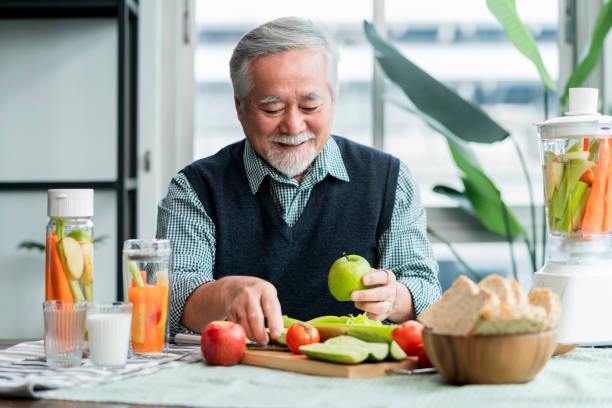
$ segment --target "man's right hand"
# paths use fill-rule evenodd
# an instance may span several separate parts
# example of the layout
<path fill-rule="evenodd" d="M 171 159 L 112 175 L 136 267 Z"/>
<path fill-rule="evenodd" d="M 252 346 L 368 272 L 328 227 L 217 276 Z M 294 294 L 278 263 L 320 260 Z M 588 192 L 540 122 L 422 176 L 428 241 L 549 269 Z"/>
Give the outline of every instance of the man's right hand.
<path fill-rule="evenodd" d="M 260 344 L 267 344 L 268 336 L 265 329 L 264 318 L 266 318 L 271 338 L 276 339 L 282 334 L 283 322 L 280 303 L 278 299 L 276 289 L 271 283 L 259 278 L 248 276 L 228 276 L 218 280 L 206 283 L 198 287 L 187 299 L 182 313 L 181 324 L 191 330 L 201 332 L 210 321 L 226 319 L 241 324 L 244 328 L 248 338 Z"/>
<path fill-rule="evenodd" d="M 264 317 L 267 321 L 271 339 L 276 339 L 282 334 L 283 322 L 280 303 L 278 299 L 276 289 L 271 283 L 259 278 L 247 276 L 229 276 L 219 280 L 223 282 L 225 291 L 225 311 L 227 320 L 241 324 L 244 328 L 248 338 L 260 344 L 267 344 L 268 338 L 265 328 Z"/>

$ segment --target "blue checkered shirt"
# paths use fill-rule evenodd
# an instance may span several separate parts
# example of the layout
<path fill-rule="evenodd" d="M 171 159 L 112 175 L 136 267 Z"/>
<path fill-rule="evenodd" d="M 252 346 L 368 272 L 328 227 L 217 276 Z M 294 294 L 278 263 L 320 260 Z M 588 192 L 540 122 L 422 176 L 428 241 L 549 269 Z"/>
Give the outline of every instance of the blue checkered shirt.
<path fill-rule="evenodd" d="M 170 239 L 174 251 L 172 289 L 171 335 L 188 331 L 180 323 L 185 302 L 191 293 L 201 285 L 214 280 L 213 273 L 215 262 L 215 224 L 207 214 L 195 191 L 184 174 L 179 172 L 172 180 L 166 197 L 160 201 L 158 208 L 157 237 Z M 438 278 L 438 266 L 426 234 L 426 214 L 420 200 L 419 190 L 406 165 L 400 163 L 394 207 L 389 228 L 380 237 L 377 248 L 379 261 L 375 268 L 391 270 L 396 276 L 397 280 L 405 285 L 412 295 L 416 315 L 440 298 L 441 290 Z M 247 141 L 245 145 L 243 160 L 251 192 L 256 194 L 266 176 L 270 176 L 270 192 L 277 207 L 286 223 L 291 227 L 296 223 L 305 207 L 314 186 L 328 175 L 348 182 L 349 178 L 337 143 L 331 137 L 313 163 L 308 168 L 300 184 L 294 179 L 283 176 L 257 155 Z"/>

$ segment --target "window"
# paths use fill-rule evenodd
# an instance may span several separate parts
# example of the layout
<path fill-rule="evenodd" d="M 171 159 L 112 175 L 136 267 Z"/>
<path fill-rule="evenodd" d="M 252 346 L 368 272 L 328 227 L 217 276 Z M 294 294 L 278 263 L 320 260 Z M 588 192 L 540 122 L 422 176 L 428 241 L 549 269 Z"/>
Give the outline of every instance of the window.
<path fill-rule="evenodd" d="M 301 4 L 276 0 L 267 2 L 266 6 L 246 0 L 227 0 L 212 7 L 207 7 L 205 2 L 196 3 L 196 27 L 198 38 L 195 61 L 196 80 L 194 158 L 200 158 L 213 154 L 226 145 L 244 137 L 236 115 L 231 84 L 229 77 L 229 60 L 234 47 L 245 33 L 256 26 L 272 19 L 287 16 L 297 16 L 324 23 L 338 45 L 340 56 L 339 68 L 340 86 L 339 98 L 336 102 L 336 113 L 332 133 L 348 137 L 358 142 L 371 145 L 371 83 L 373 63 L 372 49 L 366 43 L 362 29 L 363 19 L 371 19 L 372 5 L 369 1 L 351 2 L 348 8 L 346 2 L 332 2 L 324 0 L 316 0 Z"/>
<path fill-rule="evenodd" d="M 534 123 L 544 120 L 544 89 L 534 66 L 513 47 L 501 26 L 487 9 L 485 1 L 459 2 L 452 0 L 433 0 L 426 2 L 407 2 L 403 0 L 386 0 L 384 18 L 388 39 L 407 57 L 435 77 L 455 89 L 465 98 L 479 105 L 516 138 L 528 165 L 536 203 L 542 203 L 539 151 Z M 213 154 L 222 147 L 243 137 L 234 106 L 228 63 L 233 48 L 243 34 L 254 26 L 277 17 L 294 15 L 324 22 L 340 46 L 340 93 L 332 132 L 372 146 L 372 92 L 373 52 L 363 33 L 363 20 L 372 21 L 374 1 L 342 2 L 316 0 L 303 4 L 271 0 L 266 6 L 244 0 L 227 0 L 210 8 L 205 2 L 197 2 L 196 86 L 194 155 L 198 158 Z M 444 184 L 462 189 L 460 179 L 443 137 L 433 132 L 418 118 L 387 102 L 384 117 L 384 149 L 396 155 L 409 166 L 419 183 L 424 204 L 428 207 L 453 207 L 455 203 L 431 191 L 435 184 Z M 473 145 L 483 168 L 501 190 L 505 201 L 512 206 L 527 206 L 529 201 L 526 183 L 512 142 L 506 141 L 493 145 Z M 557 1 L 539 2 L 516 0 L 519 14 L 536 40 L 545 64 L 554 80 L 558 78 Z M 460 253 L 478 269 L 507 268 L 510 263 L 507 243 L 489 243 L 485 252 L 481 243 L 459 245 Z M 403 101 L 405 97 L 399 88 L 387 81 L 385 98 Z M 444 246 L 435 245 L 436 256 L 442 261 L 454 258 Z M 558 108 L 550 96 L 549 116 L 556 116 Z M 518 257 L 528 265 L 527 257 L 521 251 Z"/>

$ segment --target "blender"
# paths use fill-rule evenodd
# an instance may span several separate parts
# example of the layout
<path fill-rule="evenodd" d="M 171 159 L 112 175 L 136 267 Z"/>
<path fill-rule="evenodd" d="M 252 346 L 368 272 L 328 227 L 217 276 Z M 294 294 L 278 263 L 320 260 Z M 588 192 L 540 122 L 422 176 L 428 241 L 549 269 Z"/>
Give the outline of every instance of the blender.
<path fill-rule="evenodd" d="M 612 117 L 597 113 L 598 90 L 591 88 L 572 88 L 569 94 L 569 111 L 565 115 L 537 124 L 543 169 L 545 203 L 548 231 L 545 265 L 535 273 L 533 287 L 548 287 L 560 297 L 562 304 L 562 313 L 557 332 L 557 342 L 562 344 L 605 345 L 612 344 L 612 322 L 609 316 L 612 309 L 612 145 Z"/>

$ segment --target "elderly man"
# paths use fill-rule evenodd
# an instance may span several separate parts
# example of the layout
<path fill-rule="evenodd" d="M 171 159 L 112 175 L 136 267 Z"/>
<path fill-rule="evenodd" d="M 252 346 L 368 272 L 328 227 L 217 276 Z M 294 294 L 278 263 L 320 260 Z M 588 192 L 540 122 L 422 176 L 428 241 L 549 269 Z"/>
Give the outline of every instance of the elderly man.
<path fill-rule="evenodd" d="M 188 330 L 199 332 L 212 320 L 226 319 L 243 325 L 249 338 L 263 344 L 267 343 L 266 322 L 272 338 L 278 338 L 283 328 L 282 313 L 302 320 L 318 316 L 355 314 L 365 311 L 370 318 L 400 322 L 413 318 L 440 296 L 437 268 L 426 234 L 426 216 L 419 197 L 418 189 L 406 166 L 390 155 L 337 136 L 330 136 L 334 113 L 334 101 L 338 93 L 337 54 L 325 32 L 311 22 L 296 18 L 282 18 L 259 26 L 247 33 L 237 45 L 229 62 L 237 114 L 246 138 L 186 167 L 173 178 L 167 196 L 159 203 L 158 236 L 170 239 L 174 249 L 174 266 L 171 333 Z M 351 302 L 338 302 L 329 294 L 326 276 L 331 265 L 344 252 L 362 255 L 376 268 L 362 279 L 368 289 L 352 292 Z"/>

